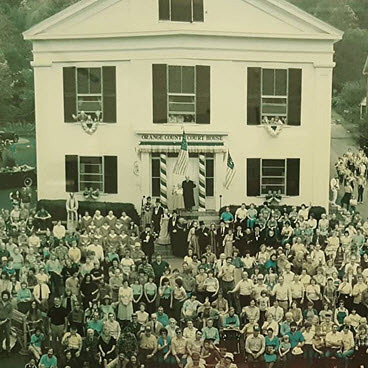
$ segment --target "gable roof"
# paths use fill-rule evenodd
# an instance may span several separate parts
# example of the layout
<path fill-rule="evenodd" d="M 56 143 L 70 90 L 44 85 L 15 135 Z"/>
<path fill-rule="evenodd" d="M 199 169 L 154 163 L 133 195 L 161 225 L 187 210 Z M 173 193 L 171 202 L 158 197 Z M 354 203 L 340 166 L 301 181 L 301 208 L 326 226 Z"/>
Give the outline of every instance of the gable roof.
<path fill-rule="evenodd" d="M 81 0 L 56 14 L 35 25 L 23 33 L 24 39 L 28 40 L 77 38 L 79 35 L 54 34 L 48 31 L 52 28 L 61 25 L 71 19 L 72 17 L 81 15 L 87 11 L 95 14 L 123 0 Z M 285 17 L 309 27 L 313 27 L 316 31 L 313 35 L 300 35 L 296 38 L 309 38 L 333 40 L 336 41 L 342 38 L 343 32 L 321 20 L 304 11 L 285 0 L 240 0 L 264 11 L 274 10 L 281 11 Z M 84 38 L 117 37 L 146 35 L 144 32 L 134 33 L 117 33 L 109 35 L 104 34 L 98 35 L 82 35 L 78 38 Z M 163 34 L 197 34 L 206 33 L 210 36 L 211 32 L 177 30 L 179 31 L 162 31 Z M 233 33 L 227 35 L 232 36 L 246 36 L 246 32 L 237 34 Z M 218 35 L 225 34 L 220 31 L 211 33 Z M 254 33 L 252 37 L 258 37 Z M 160 34 L 161 32 L 155 32 L 155 34 Z M 150 32 L 151 36 L 154 33 Z"/>

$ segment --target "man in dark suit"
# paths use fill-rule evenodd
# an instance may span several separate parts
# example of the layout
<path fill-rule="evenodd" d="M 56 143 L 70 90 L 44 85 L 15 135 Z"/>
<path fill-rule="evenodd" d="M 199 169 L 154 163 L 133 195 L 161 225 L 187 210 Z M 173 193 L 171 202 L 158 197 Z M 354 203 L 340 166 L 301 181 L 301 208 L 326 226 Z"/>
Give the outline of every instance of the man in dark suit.
<path fill-rule="evenodd" d="M 195 207 L 194 193 L 193 191 L 196 186 L 192 180 L 190 180 L 189 176 L 186 176 L 186 178 L 182 183 L 184 201 L 185 209 L 187 210 L 191 210 L 194 205 Z"/>
<path fill-rule="evenodd" d="M 148 224 L 147 224 L 144 231 L 141 233 L 140 238 L 142 246 L 142 249 L 145 254 L 148 258 L 150 264 L 152 261 L 152 256 L 154 253 L 154 244 L 155 238 L 154 234 L 152 234 L 150 225 Z"/>
<path fill-rule="evenodd" d="M 205 253 L 207 245 L 211 244 L 210 243 L 210 241 L 209 228 L 204 225 L 206 224 L 202 221 L 199 222 L 200 227 L 197 231 L 198 241 L 201 254 L 197 256 L 201 256 L 204 252 Z"/>
<path fill-rule="evenodd" d="M 155 205 L 152 211 L 152 219 L 153 229 L 154 233 L 158 236 L 160 232 L 161 227 L 160 222 L 161 224 L 161 218 L 163 214 L 163 209 L 162 207 L 159 199 L 156 199 Z"/>
<path fill-rule="evenodd" d="M 216 255 L 219 256 L 219 254 L 223 253 L 224 248 L 223 241 L 228 231 L 228 230 L 224 221 L 220 221 L 220 226 L 218 230 L 217 229 L 216 241 L 217 245 L 216 249 L 218 254 Z"/>

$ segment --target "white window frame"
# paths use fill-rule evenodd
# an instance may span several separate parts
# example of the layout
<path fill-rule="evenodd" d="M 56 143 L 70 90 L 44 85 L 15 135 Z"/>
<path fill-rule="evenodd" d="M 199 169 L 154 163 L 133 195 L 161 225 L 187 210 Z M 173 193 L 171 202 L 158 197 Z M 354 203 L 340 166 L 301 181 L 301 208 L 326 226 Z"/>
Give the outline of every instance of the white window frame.
<path fill-rule="evenodd" d="M 171 124 L 171 123 L 188 124 L 196 124 L 196 117 L 197 113 L 196 108 L 197 103 L 196 90 L 196 67 L 189 65 L 168 65 L 167 70 L 167 122 Z M 181 83 L 182 81 L 182 77 L 183 73 L 182 71 L 184 67 L 188 67 L 193 68 L 194 72 L 194 79 L 193 83 L 194 87 L 194 93 L 170 93 L 170 67 L 181 67 Z M 183 111 L 179 112 L 175 111 L 171 112 L 170 109 L 170 97 L 178 97 L 176 96 L 193 97 L 193 102 L 191 102 L 194 106 L 194 112 L 190 113 Z M 184 122 L 184 115 L 193 115 L 193 121 L 189 122 Z M 176 104 L 190 104 L 187 102 L 173 102 Z M 172 116 L 176 116 L 175 120 L 170 117 Z"/>
<path fill-rule="evenodd" d="M 82 97 L 100 97 L 101 101 L 101 108 L 102 122 L 104 117 L 103 104 L 103 70 L 101 66 L 92 66 L 84 67 L 80 66 L 82 67 L 76 67 L 75 79 L 76 81 L 76 100 L 77 114 L 78 114 L 82 113 L 79 110 L 79 98 Z M 78 70 L 80 70 L 81 69 L 86 69 L 88 70 L 88 74 L 90 77 L 90 69 L 100 69 L 101 81 L 100 79 L 101 87 L 101 93 L 98 94 L 94 93 L 79 93 L 78 78 Z M 88 115 L 95 113 L 96 112 L 90 111 L 86 111 L 84 112 Z M 90 85 L 90 78 L 88 78 L 88 82 Z"/>
<path fill-rule="evenodd" d="M 79 192 L 84 192 L 82 191 L 86 190 L 81 188 L 81 183 L 97 183 L 102 184 L 102 190 L 100 190 L 100 193 L 104 193 L 105 189 L 105 174 L 104 161 L 104 157 L 102 156 L 78 156 L 78 186 Z M 82 165 L 81 160 L 85 158 L 97 158 L 101 159 L 101 174 L 91 173 L 82 173 L 81 171 L 81 167 Z M 87 175 L 94 176 L 92 175 L 98 176 L 102 176 L 102 181 L 91 182 L 87 181 L 82 181 L 81 179 L 81 175 Z M 87 188 L 91 187 L 90 184 Z M 92 187 L 94 190 L 97 188 Z M 92 165 L 97 165 L 95 164 L 94 164 Z"/>
<path fill-rule="evenodd" d="M 260 176 L 260 193 L 261 195 L 265 195 L 269 194 L 267 189 L 264 193 L 263 188 L 265 186 L 269 186 L 278 187 L 281 189 L 281 193 L 282 195 L 286 195 L 287 180 L 287 159 L 281 159 L 261 159 Z M 267 176 L 263 175 L 263 167 L 264 169 L 263 162 L 266 161 L 284 161 L 284 175 L 282 176 Z M 265 178 L 269 179 L 271 178 L 284 179 L 284 184 L 263 184 L 263 179 Z M 268 166 L 265 167 L 268 168 L 281 168 L 283 167 Z"/>
<path fill-rule="evenodd" d="M 289 102 L 288 98 L 289 92 L 289 69 L 287 68 L 262 68 L 261 71 L 261 122 L 263 122 L 265 118 L 269 118 L 271 117 L 275 118 L 276 116 L 280 117 L 283 121 L 287 121 L 288 115 L 288 106 Z M 274 90 L 276 90 L 276 84 L 275 71 L 278 70 L 285 70 L 286 72 L 286 95 L 264 95 L 263 92 L 263 76 L 264 70 L 273 70 L 274 72 Z M 265 103 L 264 104 L 264 99 L 272 99 L 286 99 L 286 110 L 285 114 L 280 114 L 264 113 L 263 110 Z M 279 106 L 279 103 L 274 105 Z"/>

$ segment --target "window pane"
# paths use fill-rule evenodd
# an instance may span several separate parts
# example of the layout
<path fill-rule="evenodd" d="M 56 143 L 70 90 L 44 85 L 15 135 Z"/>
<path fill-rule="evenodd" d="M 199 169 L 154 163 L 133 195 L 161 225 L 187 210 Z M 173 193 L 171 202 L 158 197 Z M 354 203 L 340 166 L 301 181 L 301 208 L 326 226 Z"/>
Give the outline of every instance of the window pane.
<path fill-rule="evenodd" d="M 152 177 L 160 177 L 160 160 L 156 159 L 153 159 L 152 162 Z"/>
<path fill-rule="evenodd" d="M 174 112 L 195 112 L 195 108 L 194 104 L 186 104 L 184 103 L 180 104 L 170 103 L 169 106 L 169 110 L 171 113 Z"/>
<path fill-rule="evenodd" d="M 195 92 L 194 81 L 194 67 L 189 67 L 183 66 L 182 69 L 182 92 L 185 93 L 193 93 Z"/>
<path fill-rule="evenodd" d="M 279 69 L 275 71 L 277 72 L 276 73 L 275 77 L 276 81 L 276 88 L 275 95 L 282 96 L 286 96 L 287 94 L 287 70 Z"/>
<path fill-rule="evenodd" d="M 80 163 L 87 164 L 102 164 L 102 158 L 100 157 L 80 157 Z"/>
<path fill-rule="evenodd" d="M 285 160 L 273 160 L 266 159 L 262 160 L 262 167 L 285 167 Z"/>
<path fill-rule="evenodd" d="M 181 67 L 179 66 L 169 66 L 169 93 L 181 93 Z"/>
<path fill-rule="evenodd" d="M 83 112 L 90 113 L 103 110 L 102 109 L 102 104 L 101 97 L 97 96 L 79 96 L 78 99 L 78 112 L 85 111 Z"/>
<path fill-rule="evenodd" d="M 206 181 L 206 196 L 208 196 L 210 197 L 214 196 L 214 179 L 212 178 L 207 178 Z"/>
<path fill-rule="evenodd" d="M 209 178 L 213 178 L 214 176 L 214 160 L 208 159 L 206 161 L 206 177 Z"/>
<path fill-rule="evenodd" d="M 263 74 L 263 80 L 262 82 L 263 86 L 262 91 L 262 95 L 274 95 L 274 70 L 272 69 L 264 69 L 262 70 Z"/>
<path fill-rule="evenodd" d="M 101 93 L 101 69 L 99 68 L 90 68 L 90 93 L 97 94 Z"/>
<path fill-rule="evenodd" d="M 191 6 L 192 0 L 171 0 L 171 20 L 174 21 L 178 21 L 191 22 L 192 20 L 191 12 L 192 12 Z"/>
<path fill-rule="evenodd" d="M 103 173 L 102 172 L 102 165 L 95 165 L 81 164 L 81 173 L 99 174 Z"/>
<path fill-rule="evenodd" d="M 263 168 L 262 171 L 262 175 L 265 176 L 284 176 L 285 174 L 285 169 L 283 168 Z"/>
<path fill-rule="evenodd" d="M 170 96 L 169 97 L 169 102 L 189 102 L 194 103 L 194 97 L 192 96 L 173 95 L 172 95 Z"/>
<path fill-rule="evenodd" d="M 268 178 L 263 177 L 262 179 L 262 183 L 263 185 L 267 184 L 278 185 L 284 185 L 285 183 L 285 179 L 283 178 Z"/>
<path fill-rule="evenodd" d="M 99 182 L 99 183 L 103 182 L 103 176 L 101 175 L 92 175 L 82 174 L 84 175 L 80 175 L 80 181 L 83 182 Z"/>
<path fill-rule="evenodd" d="M 158 178 L 152 178 L 152 196 L 156 197 L 160 196 L 160 179 Z"/>
<path fill-rule="evenodd" d="M 77 77 L 78 93 L 89 93 L 88 73 L 88 68 L 78 68 L 77 71 Z"/>

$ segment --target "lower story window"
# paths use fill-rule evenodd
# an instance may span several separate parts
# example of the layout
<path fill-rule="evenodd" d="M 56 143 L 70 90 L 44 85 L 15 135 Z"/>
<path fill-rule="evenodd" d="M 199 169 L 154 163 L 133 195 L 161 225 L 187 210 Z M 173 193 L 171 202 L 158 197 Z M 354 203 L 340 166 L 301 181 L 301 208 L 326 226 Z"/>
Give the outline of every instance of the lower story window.
<path fill-rule="evenodd" d="M 261 166 L 262 164 L 261 171 L 261 194 L 266 194 L 270 191 L 275 192 L 281 192 L 281 194 L 286 194 L 286 167 L 285 160 L 262 159 Z"/>
<path fill-rule="evenodd" d="M 102 157 L 85 157 L 81 156 L 79 159 L 79 190 L 82 191 L 92 188 L 94 190 L 98 189 L 100 192 L 104 192 L 104 167 Z"/>
<path fill-rule="evenodd" d="M 209 197 L 213 197 L 214 195 L 214 155 L 212 154 L 206 154 L 206 196 Z"/>

